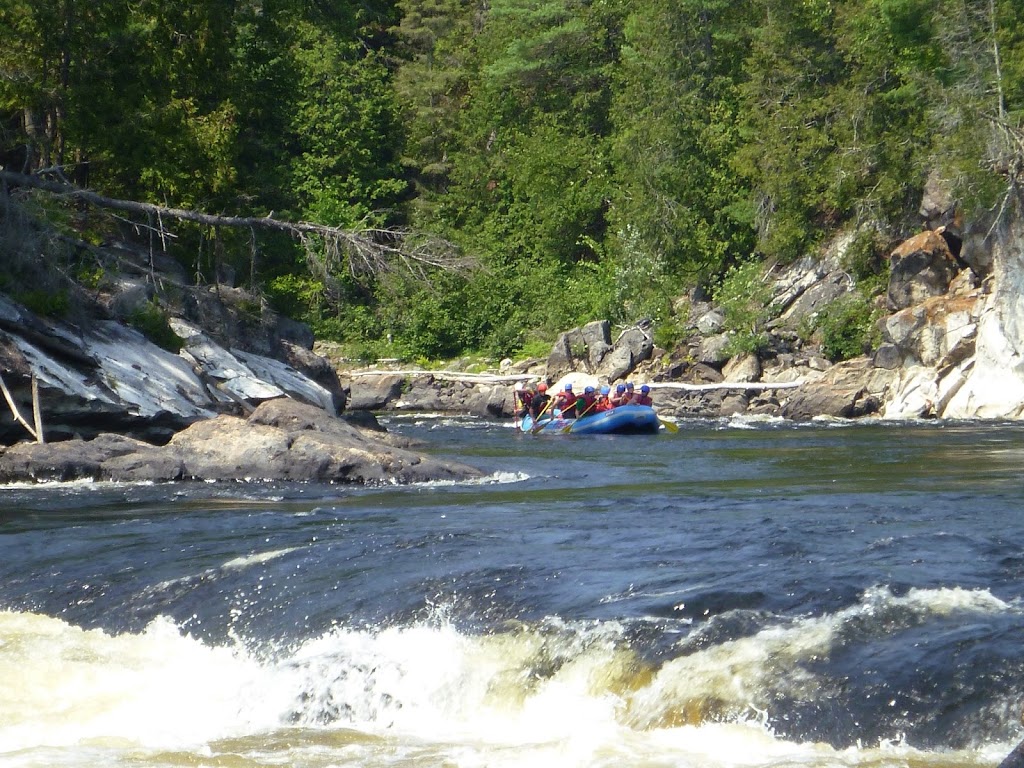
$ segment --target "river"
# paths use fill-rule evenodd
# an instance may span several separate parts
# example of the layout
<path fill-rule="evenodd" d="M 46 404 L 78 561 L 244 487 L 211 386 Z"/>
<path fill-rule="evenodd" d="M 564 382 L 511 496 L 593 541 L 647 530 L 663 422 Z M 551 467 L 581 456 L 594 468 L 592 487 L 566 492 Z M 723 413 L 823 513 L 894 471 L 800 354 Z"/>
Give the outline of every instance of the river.
<path fill-rule="evenodd" d="M 376 488 L 242 483 L 153 485 L 78 484 L 4 487 L 0 503 L 0 767 L 48 766 L 390 768 L 837 766 L 996 766 L 1020 739 L 1024 683 L 1024 424 L 683 422 L 678 433 L 627 437 L 523 436 L 497 421 L 395 416 L 388 428 L 425 442 L 429 452 L 460 459 L 490 473 L 484 482 Z"/>

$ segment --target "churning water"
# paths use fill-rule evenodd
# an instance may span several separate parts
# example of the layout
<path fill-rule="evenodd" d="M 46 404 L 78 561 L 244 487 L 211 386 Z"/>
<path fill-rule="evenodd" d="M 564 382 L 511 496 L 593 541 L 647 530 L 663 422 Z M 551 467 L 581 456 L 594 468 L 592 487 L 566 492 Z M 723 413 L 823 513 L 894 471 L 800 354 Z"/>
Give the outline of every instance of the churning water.
<path fill-rule="evenodd" d="M 485 482 L 369 489 L 295 484 L 70 485 L 4 488 L 0 494 L 0 766 L 366 766 L 529 767 L 638 766 L 995 766 L 1020 738 L 1024 683 L 1024 425 L 687 422 L 677 434 L 626 437 L 524 436 L 497 422 L 424 418 L 391 420 L 390 428 L 491 473 Z"/>

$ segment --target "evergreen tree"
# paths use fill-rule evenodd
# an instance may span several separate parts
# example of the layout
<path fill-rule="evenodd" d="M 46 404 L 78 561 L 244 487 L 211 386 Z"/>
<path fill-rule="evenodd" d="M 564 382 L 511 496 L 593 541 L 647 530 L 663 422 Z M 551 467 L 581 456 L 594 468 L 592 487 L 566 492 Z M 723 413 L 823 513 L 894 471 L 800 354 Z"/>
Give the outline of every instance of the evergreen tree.
<path fill-rule="evenodd" d="M 728 259 L 747 255 L 753 244 L 742 181 L 729 165 L 740 142 L 737 87 L 748 42 L 744 31 L 750 20 L 749 4 L 714 0 L 649 0 L 635 6 L 626 25 L 622 61 L 617 69 L 613 150 L 615 177 L 613 205 L 614 235 L 624 283 L 637 282 L 637 289 L 651 288 L 649 275 L 660 276 L 670 291 L 675 285 L 671 277 L 715 270 Z M 643 265 L 636 282 L 629 279 L 630 269 Z"/>

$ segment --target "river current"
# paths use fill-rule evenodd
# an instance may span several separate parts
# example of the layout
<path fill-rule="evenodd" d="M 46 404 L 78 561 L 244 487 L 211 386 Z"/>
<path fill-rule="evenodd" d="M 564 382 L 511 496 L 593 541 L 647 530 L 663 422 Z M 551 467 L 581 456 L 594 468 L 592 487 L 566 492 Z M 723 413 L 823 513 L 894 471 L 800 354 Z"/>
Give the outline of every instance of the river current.
<path fill-rule="evenodd" d="M 367 488 L 249 483 L 149 485 L 71 484 L 0 489 L 0 766 L 400 767 L 505 768 L 792 766 L 996 766 L 1024 735 L 1024 424 L 683 422 L 675 435 L 586 437 L 519 435 L 506 422 L 406 416 L 385 422 L 392 431 L 424 441 L 425 450 L 483 468 L 484 482 Z"/>

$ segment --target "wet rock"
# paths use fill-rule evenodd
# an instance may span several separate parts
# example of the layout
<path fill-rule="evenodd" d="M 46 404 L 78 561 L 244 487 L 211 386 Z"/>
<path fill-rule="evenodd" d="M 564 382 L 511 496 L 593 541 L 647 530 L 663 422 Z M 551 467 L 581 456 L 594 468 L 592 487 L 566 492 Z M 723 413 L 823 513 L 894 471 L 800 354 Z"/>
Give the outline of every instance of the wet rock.
<path fill-rule="evenodd" d="M 719 412 L 721 416 L 726 417 L 742 414 L 748 410 L 749 401 L 745 392 L 730 392 L 725 395 L 719 408 Z"/>

